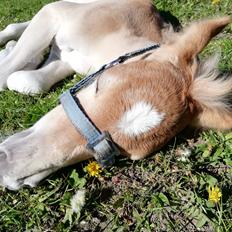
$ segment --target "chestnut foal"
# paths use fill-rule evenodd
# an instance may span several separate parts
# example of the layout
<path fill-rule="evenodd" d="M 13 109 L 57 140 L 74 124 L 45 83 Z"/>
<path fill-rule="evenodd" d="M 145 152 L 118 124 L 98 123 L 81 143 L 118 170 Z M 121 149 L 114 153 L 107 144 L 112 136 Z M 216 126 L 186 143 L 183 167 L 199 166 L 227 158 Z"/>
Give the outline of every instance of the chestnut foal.
<path fill-rule="evenodd" d="M 83 5 L 65 2 L 58 2 L 47 5 L 35 16 L 11 52 L 0 64 L 0 79 L 2 90 L 7 86 L 22 92 L 33 93 L 55 83 L 59 78 L 53 80 L 54 76 L 62 76 L 74 71 L 86 72 L 90 69 L 95 70 L 100 66 L 120 55 L 149 45 L 155 42 L 161 44 L 160 48 L 134 58 L 121 65 L 111 68 L 98 77 L 95 82 L 77 93 L 79 99 L 85 110 L 94 123 L 103 131 L 108 131 L 122 154 L 134 160 L 143 158 L 165 145 L 172 138 L 189 124 L 199 127 L 227 130 L 232 128 L 232 110 L 229 104 L 232 88 L 232 79 L 221 77 L 216 70 L 217 59 L 211 59 L 203 63 L 199 62 L 197 56 L 213 37 L 232 21 L 228 17 L 224 17 L 196 22 L 187 27 L 183 32 L 175 33 L 171 28 L 167 29 L 161 17 L 149 0 L 124 0 L 118 1 L 105 0 Z M 59 168 L 93 157 L 93 153 L 86 148 L 86 141 L 75 129 L 67 117 L 62 107 L 58 106 L 43 117 L 32 127 L 24 131 L 11 136 L 0 144 L 0 184 L 10 189 L 16 190 L 25 185 L 35 186 L 39 181 Z M 51 42 L 59 54 L 57 58 L 47 65 L 53 65 L 54 73 L 50 76 L 36 76 L 31 80 L 24 76 L 12 76 L 12 74 L 23 68 L 30 60 L 33 55 L 39 55 Z"/>

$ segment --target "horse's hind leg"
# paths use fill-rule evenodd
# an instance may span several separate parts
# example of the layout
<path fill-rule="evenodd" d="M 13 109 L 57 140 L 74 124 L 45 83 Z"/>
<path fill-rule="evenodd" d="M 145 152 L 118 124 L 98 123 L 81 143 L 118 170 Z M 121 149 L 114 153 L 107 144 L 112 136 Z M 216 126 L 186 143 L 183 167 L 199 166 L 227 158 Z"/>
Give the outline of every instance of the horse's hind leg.
<path fill-rule="evenodd" d="M 27 27 L 29 25 L 30 21 L 27 21 L 27 22 L 11 24 L 7 26 L 4 30 L 0 31 L 0 46 L 6 44 L 8 41 L 13 40 L 18 40 L 18 39 L 22 34 Z"/>
<path fill-rule="evenodd" d="M 13 40 L 9 41 L 6 45 L 5 48 L 0 51 L 0 62 L 4 60 L 7 56 L 13 49 L 15 46 L 17 42 Z"/>
<path fill-rule="evenodd" d="M 62 80 L 66 77 L 72 75 L 74 72 L 68 63 L 64 62 L 60 60 L 60 51 L 54 42 L 52 47 L 48 58 L 43 65 L 43 66 L 36 70 L 30 69 L 19 71 L 12 73 L 7 80 L 7 87 L 12 90 L 25 94 L 31 95 L 44 93 L 48 91 L 54 84 Z"/>
<path fill-rule="evenodd" d="M 31 95 L 44 93 L 48 91 L 54 84 L 62 80 L 66 77 L 74 73 L 73 69 L 69 66 L 69 64 L 64 62 L 60 60 L 55 60 L 44 66 L 39 69 L 35 70 L 18 71 L 10 75 L 7 81 L 7 85 L 10 90 L 14 90 L 21 93 Z"/>
<path fill-rule="evenodd" d="M 30 61 L 31 57 L 35 57 L 46 49 L 52 41 L 58 29 L 61 21 L 56 18 L 59 17 L 59 12 L 56 12 L 55 7 L 57 3 L 63 3 L 58 1 L 56 4 L 50 4 L 42 8 L 35 17 L 34 17 L 29 25 L 20 38 L 16 45 L 10 53 L 0 64 L 0 90 L 6 88 L 7 84 L 7 79 L 11 73 L 15 72 L 21 69 Z"/>

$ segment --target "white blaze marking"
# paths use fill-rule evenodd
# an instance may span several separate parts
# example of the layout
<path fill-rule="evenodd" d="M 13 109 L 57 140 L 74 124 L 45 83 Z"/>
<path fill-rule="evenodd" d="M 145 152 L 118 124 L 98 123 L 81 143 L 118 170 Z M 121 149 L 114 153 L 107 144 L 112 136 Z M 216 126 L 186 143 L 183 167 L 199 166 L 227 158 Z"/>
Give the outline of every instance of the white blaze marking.
<path fill-rule="evenodd" d="M 159 113 L 152 105 L 145 102 L 137 102 L 129 111 L 125 112 L 118 125 L 119 129 L 125 134 L 129 135 L 130 136 L 134 136 L 139 135 L 148 131 L 155 127 L 156 127 L 161 123 L 164 118 L 165 114 L 163 113 Z"/>

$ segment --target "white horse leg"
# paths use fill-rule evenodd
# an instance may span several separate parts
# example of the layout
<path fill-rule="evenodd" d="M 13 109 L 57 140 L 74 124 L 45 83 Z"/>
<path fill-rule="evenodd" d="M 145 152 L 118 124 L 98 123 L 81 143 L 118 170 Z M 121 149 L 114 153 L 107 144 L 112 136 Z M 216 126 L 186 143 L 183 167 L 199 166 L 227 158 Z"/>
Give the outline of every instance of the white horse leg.
<path fill-rule="evenodd" d="M 25 31 L 22 35 L 14 48 L 10 53 L 0 64 L 0 90 L 6 88 L 7 84 L 7 79 L 9 75 L 19 70 L 24 68 L 31 58 L 37 56 L 42 53 L 44 49 L 48 47 L 56 33 L 59 27 L 60 23 L 56 16 L 56 12 L 53 7 L 55 5 L 51 4 L 46 6 L 34 17 L 29 25 Z"/>
<path fill-rule="evenodd" d="M 27 21 L 27 22 L 11 24 L 6 27 L 3 31 L 0 31 L 0 45 L 3 45 L 7 43 L 8 41 L 13 40 L 17 40 L 22 34 L 27 27 L 29 25 L 30 21 Z"/>
<path fill-rule="evenodd" d="M 13 40 L 9 41 L 6 45 L 5 48 L 0 51 L 0 62 L 4 59 L 5 59 L 8 54 L 12 51 L 15 46 L 17 42 Z"/>
<path fill-rule="evenodd" d="M 56 60 L 37 70 L 25 71 L 19 71 L 14 73 L 10 75 L 7 81 L 7 85 L 10 90 L 14 90 L 21 93 L 26 94 L 33 95 L 47 92 L 54 84 L 62 80 L 66 77 L 74 73 L 73 69 L 66 63 L 60 60 Z"/>

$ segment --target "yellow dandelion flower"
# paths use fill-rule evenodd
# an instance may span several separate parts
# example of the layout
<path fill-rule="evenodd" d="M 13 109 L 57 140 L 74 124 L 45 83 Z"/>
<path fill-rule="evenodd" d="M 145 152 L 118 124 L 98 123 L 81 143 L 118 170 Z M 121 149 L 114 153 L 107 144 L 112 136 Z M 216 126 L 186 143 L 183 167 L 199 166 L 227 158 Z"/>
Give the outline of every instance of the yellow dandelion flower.
<path fill-rule="evenodd" d="M 219 4 L 220 2 L 220 0 L 212 0 L 212 4 L 215 5 Z"/>
<path fill-rule="evenodd" d="M 222 195 L 221 191 L 220 190 L 216 185 L 215 187 L 213 186 L 208 188 L 209 197 L 209 201 L 210 201 L 216 204 L 217 203 L 219 202 Z"/>
<path fill-rule="evenodd" d="M 92 176 L 98 177 L 99 175 L 102 171 L 101 167 L 100 166 L 96 161 L 93 161 L 89 163 L 85 168 L 85 169 L 91 177 Z"/>

